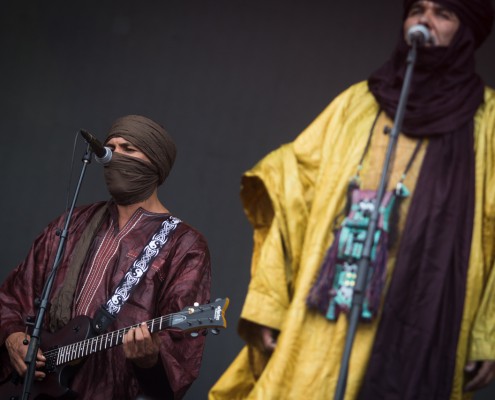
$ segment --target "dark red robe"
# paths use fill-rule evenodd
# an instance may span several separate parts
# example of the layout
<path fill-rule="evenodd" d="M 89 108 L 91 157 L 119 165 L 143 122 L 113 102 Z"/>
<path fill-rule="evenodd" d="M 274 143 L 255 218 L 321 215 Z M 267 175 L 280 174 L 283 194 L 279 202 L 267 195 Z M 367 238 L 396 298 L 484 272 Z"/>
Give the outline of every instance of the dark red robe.
<path fill-rule="evenodd" d="M 195 302 L 204 303 L 209 302 L 210 290 L 210 259 L 207 244 L 203 236 L 192 227 L 182 222 L 178 226 L 155 259 L 143 278 L 108 330 L 112 331 L 160 316 L 179 311 Z M 117 399 L 135 399 L 137 395 L 146 391 L 145 385 L 156 385 L 155 391 L 163 389 L 163 398 L 167 398 L 167 390 L 172 389 L 175 399 L 181 398 L 199 373 L 205 339 L 203 335 L 193 339 L 190 334 L 164 331 L 161 335 L 160 361 L 163 368 L 151 380 L 149 374 L 156 374 L 156 369 L 140 371 L 125 358 L 122 346 L 117 347 L 89 356 L 74 378 L 70 388 L 80 393 L 80 399 L 102 400 Z M 118 229 L 116 206 L 111 204 L 108 214 L 90 246 L 87 259 L 82 268 L 72 306 L 72 317 L 82 314 L 92 317 L 96 309 L 107 301 L 126 272 L 168 214 L 157 214 L 138 209 L 122 230 Z M 35 241 L 27 257 L 8 277 L 0 289 L 0 378 L 9 373 L 8 356 L 4 345 L 6 339 L 11 333 L 25 330 L 25 317 L 35 315 L 34 299 L 40 298 L 44 283 L 52 266 L 59 240 L 56 230 L 63 225 L 63 216 L 49 225 Z M 74 212 L 62 261 L 52 291 L 52 298 L 62 286 L 71 255 L 79 238 L 93 215 L 105 203 L 99 203 L 77 208 Z"/>

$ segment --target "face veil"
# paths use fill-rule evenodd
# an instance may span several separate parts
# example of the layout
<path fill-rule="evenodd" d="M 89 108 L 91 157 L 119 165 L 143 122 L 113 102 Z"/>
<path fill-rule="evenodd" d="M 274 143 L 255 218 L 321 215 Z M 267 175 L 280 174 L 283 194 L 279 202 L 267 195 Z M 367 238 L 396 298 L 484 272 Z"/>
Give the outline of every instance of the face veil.
<path fill-rule="evenodd" d="M 111 162 L 104 167 L 104 176 L 108 190 L 115 202 L 120 205 L 127 205 L 134 204 L 148 199 L 158 185 L 158 170 L 153 164 L 136 158 L 114 153 Z"/>
<path fill-rule="evenodd" d="M 156 187 L 163 183 L 172 169 L 176 156 L 176 148 L 175 143 L 163 127 L 155 122 L 145 117 L 137 115 L 128 115 L 118 119 L 113 123 L 105 143 L 115 137 L 120 137 L 130 142 L 146 155 L 151 162 L 148 162 L 132 157 L 114 153 L 111 162 L 105 166 L 104 172 L 107 188 L 117 204 L 124 205 L 133 204 L 145 200 L 150 197 Z"/>

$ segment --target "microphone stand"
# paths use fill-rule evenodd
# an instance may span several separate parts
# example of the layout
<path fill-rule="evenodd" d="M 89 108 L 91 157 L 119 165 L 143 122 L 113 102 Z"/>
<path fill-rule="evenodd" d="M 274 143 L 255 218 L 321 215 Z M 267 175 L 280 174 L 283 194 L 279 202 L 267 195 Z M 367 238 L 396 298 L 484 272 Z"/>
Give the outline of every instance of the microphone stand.
<path fill-rule="evenodd" d="M 359 260 L 357 278 L 352 300 L 347 333 L 334 400 L 342 400 L 345 394 L 350 357 L 355 336 L 364 301 L 366 284 L 371 258 L 371 252 L 379 218 L 379 210 L 387 187 L 388 181 L 389 168 L 394 155 L 399 134 L 402 128 L 403 119 L 409 93 L 412 76 L 417 54 L 417 41 L 413 39 L 411 48 L 409 51 L 407 59 L 407 67 L 395 118 L 394 125 L 391 131 L 386 156 L 384 163 L 379 186 L 371 215 L 363 250 L 362 256 Z"/>
<path fill-rule="evenodd" d="M 25 360 L 28 368 L 24 380 L 23 385 L 22 400 L 29 400 L 30 392 L 34 377 L 36 362 L 36 357 L 39 349 L 42 324 L 44 319 L 45 313 L 49 307 L 49 297 L 65 247 L 66 240 L 68 236 L 68 230 L 70 222 L 80 190 L 87 166 L 91 161 L 92 152 L 89 143 L 82 160 L 83 164 L 81 171 L 79 180 L 74 194 L 72 203 L 65 219 L 65 224 L 63 229 L 59 235 L 60 239 L 55 259 L 53 263 L 52 269 L 44 286 L 41 299 L 36 299 L 35 302 L 38 307 L 38 310 L 34 321 L 34 325 Z"/>

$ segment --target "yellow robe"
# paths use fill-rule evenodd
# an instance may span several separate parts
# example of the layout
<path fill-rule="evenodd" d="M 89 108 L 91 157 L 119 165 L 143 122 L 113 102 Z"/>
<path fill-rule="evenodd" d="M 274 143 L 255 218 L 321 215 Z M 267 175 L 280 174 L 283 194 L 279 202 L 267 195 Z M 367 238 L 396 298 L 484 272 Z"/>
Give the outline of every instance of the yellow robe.
<path fill-rule="evenodd" d="M 280 330 L 276 349 L 269 359 L 251 346 L 245 346 L 210 391 L 208 400 L 229 400 L 244 399 L 275 400 L 328 399 L 334 396 L 347 329 L 347 319 L 342 315 L 336 323 L 330 322 L 321 315 L 307 308 L 306 297 L 317 275 L 325 253 L 333 239 L 332 224 L 344 205 L 348 181 L 355 173 L 379 107 L 364 82 L 353 86 L 336 98 L 296 140 L 271 153 L 244 175 L 241 195 L 247 216 L 254 228 L 254 247 L 251 271 L 252 276 L 241 317 L 240 330 L 244 329 L 242 319 Z M 486 88 L 485 101 L 475 115 L 475 167 L 476 199 L 472 242 L 464 311 L 458 346 L 455 376 L 450 399 L 467 399 L 471 396 L 462 392 L 464 380 L 463 367 L 468 360 L 495 359 L 495 160 L 495 91 Z M 349 400 L 357 397 L 369 357 L 379 318 L 372 323 L 359 325 L 352 351 L 345 399 Z M 362 173 L 363 188 L 377 188 L 388 138 L 380 131 L 387 122 L 384 117 L 379 119 Z M 411 156 L 416 142 L 401 135 L 390 181 L 392 185 L 397 182 Z M 413 190 L 425 150 L 423 146 L 405 181 L 409 189 Z M 392 250 L 388 264 L 388 282 L 393 270 L 395 255 Z M 400 227 L 411 199 L 402 202 Z"/>

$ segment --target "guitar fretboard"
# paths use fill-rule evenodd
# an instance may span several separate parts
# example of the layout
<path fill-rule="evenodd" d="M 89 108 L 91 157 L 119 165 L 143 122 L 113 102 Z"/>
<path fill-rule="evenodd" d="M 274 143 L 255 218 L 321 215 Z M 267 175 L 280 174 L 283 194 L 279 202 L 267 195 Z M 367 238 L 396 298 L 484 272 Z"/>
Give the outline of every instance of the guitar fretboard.
<path fill-rule="evenodd" d="M 123 343 L 123 339 L 125 335 L 129 330 L 139 326 L 138 324 L 101 335 L 68 345 L 62 346 L 48 351 L 44 353 L 47 360 L 46 364 L 47 368 L 51 368 L 77 360 L 94 353 L 109 349 Z M 168 328 L 185 320 L 187 317 L 178 313 L 159 317 L 145 322 L 151 333 L 157 332 Z"/>

